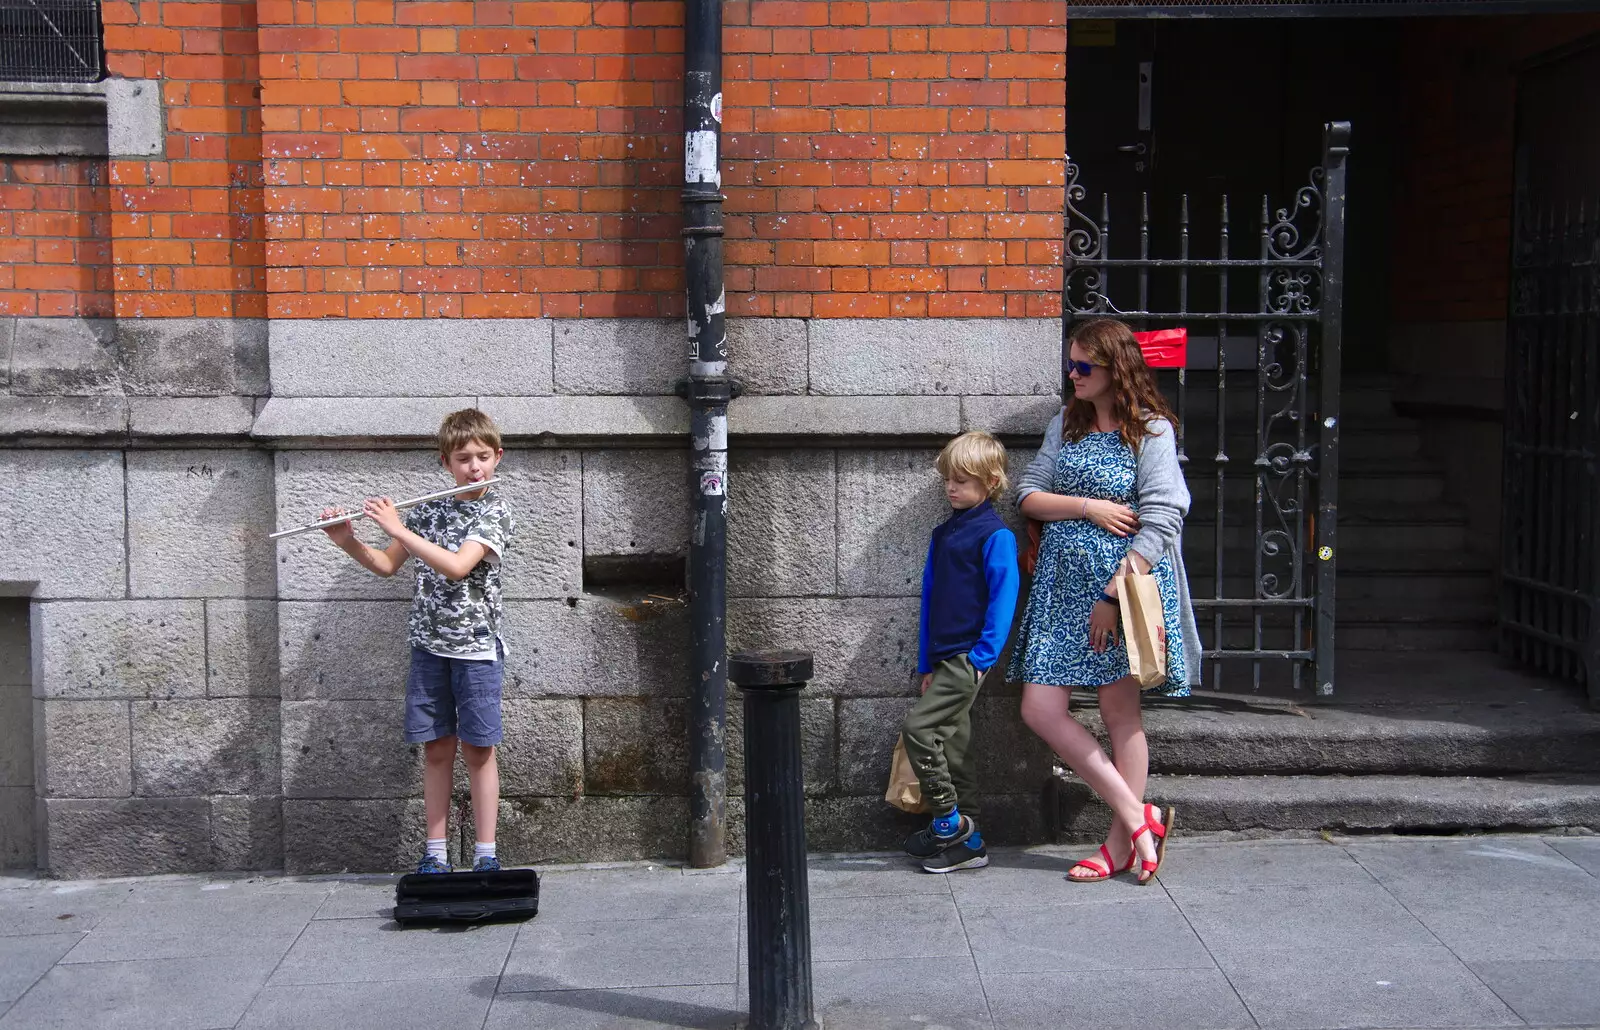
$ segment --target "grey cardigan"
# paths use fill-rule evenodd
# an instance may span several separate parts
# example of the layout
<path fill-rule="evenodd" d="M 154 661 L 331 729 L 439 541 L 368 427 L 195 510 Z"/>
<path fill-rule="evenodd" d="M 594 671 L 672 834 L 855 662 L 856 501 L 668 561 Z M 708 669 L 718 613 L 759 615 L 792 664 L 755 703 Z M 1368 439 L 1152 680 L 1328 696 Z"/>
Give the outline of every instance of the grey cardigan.
<path fill-rule="evenodd" d="M 1173 427 L 1167 420 L 1158 418 L 1150 423 L 1151 431 L 1138 450 L 1135 487 L 1141 528 L 1129 546 L 1153 565 L 1166 556 L 1172 560 L 1177 588 L 1188 684 L 1194 686 L 1200 685 L 1202 652 L 1182 555 L 1181 536 L 1184 519 L 1190 510 L 1191 498 L 1177 456 Z M 1040 450 L 1019 479 L 1018 503 L 1034 492 L 1054 492 L 1055 465 L 1063 444 L 1063 413 L 1058 413 L 1048 426 Z"/>

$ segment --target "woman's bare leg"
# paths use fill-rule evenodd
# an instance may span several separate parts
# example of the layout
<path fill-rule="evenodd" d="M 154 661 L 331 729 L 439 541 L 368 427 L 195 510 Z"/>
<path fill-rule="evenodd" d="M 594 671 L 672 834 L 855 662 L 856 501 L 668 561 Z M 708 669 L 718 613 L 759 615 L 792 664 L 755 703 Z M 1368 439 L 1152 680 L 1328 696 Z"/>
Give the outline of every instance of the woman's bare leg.
<path fill-rule="evenodd" d="M 1127 826 L 1138 826 L 1144 823 L 1143 806 L 1139 795 L 1135 794 L 1102 749 L 1097 739 L 1071 716 L 1069 710 L 1070 689 L 1035 683 L 1025 684 L 1021 705 L 1024 722 L 1053 749 L 1109 806 L 1115 818 Z M 1141 857 L 1149 861 L 1155 861 L 1155 844 L 1146 833 L 1133 842 Z"/>
<path fill-rule="evenodd" d="M 1131 677 L 1098 689 L 1099 710 L 1110 740 L 1112 760 L 1117 770 L 1136 797 L 1143 798 L 1148 779 L 1149 750 L 1142 722 L 1141 695 L 1136 679 Z M 1136 826 L 1125 825 L 1121 817 L 1115 817 L 1106 844 L 1108 851 L 1121 863 L 1125 863 L 1131 835 Z"/>

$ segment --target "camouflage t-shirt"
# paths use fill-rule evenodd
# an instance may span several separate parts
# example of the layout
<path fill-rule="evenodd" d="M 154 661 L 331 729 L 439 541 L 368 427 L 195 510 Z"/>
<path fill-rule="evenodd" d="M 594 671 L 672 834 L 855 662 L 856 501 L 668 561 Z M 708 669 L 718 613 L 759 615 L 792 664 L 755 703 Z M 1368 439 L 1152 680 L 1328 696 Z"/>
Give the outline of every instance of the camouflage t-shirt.
<path fill-rule="evenodd" d="M 471 501 L 452 496 L 419 504 L 404 514 L 404 526 L 425 539 L 455 553 L 466 541 L 477 541 L 486 548 L 485 557 L 463 578 L 454 582 L 418 558 L 413 605 L 409 620 L 410 644 L 449 658 L 494 658 L 503 615 L 500 562 L 516 524 L 501 498 L 491 487 L 482 498 Z"/>

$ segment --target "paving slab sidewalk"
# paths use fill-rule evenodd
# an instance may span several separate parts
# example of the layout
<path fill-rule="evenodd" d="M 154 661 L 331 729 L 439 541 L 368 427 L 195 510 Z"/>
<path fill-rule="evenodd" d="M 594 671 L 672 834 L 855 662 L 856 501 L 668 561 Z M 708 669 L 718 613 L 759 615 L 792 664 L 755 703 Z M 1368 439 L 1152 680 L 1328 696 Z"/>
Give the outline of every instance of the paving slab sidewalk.
<path fill-rule="evenodd" d="M 1600 837 L 1479 837 L 1178 841 L 1157 885 L 1066 883 L 1062 875 L 1081 849 L 995 850 L 989 869 L 943 877 L 921 874 L 900 856 L 813 856 L 810 875 L 816 1008 L 827 1030 L 1106 1030 L 1154 1028 L 1600 1027 Z M 548 1030 L 735 1027 L 745 1010 L 743 869 L 696 871 L 656 864 L 544 869 L 540 916 L 530 922 L 459 930 L 401 930 L 389 919 L 393 877 L 163 877 L 83 883 L 0 877 L 0 1030 L 137 1030 L 478 1028 Z"/>

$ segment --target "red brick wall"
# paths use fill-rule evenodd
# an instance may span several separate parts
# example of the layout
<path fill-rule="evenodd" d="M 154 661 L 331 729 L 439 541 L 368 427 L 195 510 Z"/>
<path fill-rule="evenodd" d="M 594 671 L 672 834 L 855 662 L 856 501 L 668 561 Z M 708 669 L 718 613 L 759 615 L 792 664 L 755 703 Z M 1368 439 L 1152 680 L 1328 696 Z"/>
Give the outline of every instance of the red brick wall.
<path fill-rule="evenodd" d="M 0 161 L 0 316 L 109 316 L 112 312 L 112 281 L 109 236 L 110 213 L 105 163 L 96 159 L 10 159 Z"/>
<path fill-rule="evenodd" d="M 162 155 L 109 161 L 97 192 L 89 163 L 14 163 L 4 170 L 6 254 L 0 297 L 6 313 L 111 313 L 126 316 L 420 317 L 674 315 L 681 313 L 681 2 L 602 0 L 105 0 L 103 11 L 110 74 L 160 80 L 168 131 Z M 726 4 L 724 156 L 730 313 L 796 316 L 1051 315 L 1059 312 L 1066 4 L 1064 0 L 733 0 Z"/>
<path fill-rule="evenodd" d="M 1516 68 L 1521 61 L 1600 29 L 1600 17 L 1588 16 L 1429 19 L 1410 22 L 1403 50 L 1399 171 L 1394 218 L 1394 317 L 1401 322 L 1496 320 L 1506 316 L 1514 171 Z"/>
<path fill-rule="evenodd" d="M 785 316 L 1059 315 L 1065 128 L 1065 4 L 1060 2 L 759 2 L 730 4 L 726 119 L 730 312 Z"/>
<path fill-rule="evenodd" d="M 423 317 L 676 315 L 682 311 L 678 192 L 681 181 L 681 2 L 497 0 L 260 0 L 269 310 L 276 317 Z M 835 316 L 1053 314 L 1059 310 L 1065 2 L 1061 1 L 736 0 L 726 5 L 724 180 L 727 202 L 729 311 L 736 314 Z"/>
<path fill-rule="evenodd" d="M 255 0 L 201 0 L 197 2 L 107 0 L 103 5 L 108 68 L 112 76 L 160 79 L 166 111 L 166 153 L 148 160 L 110 161 L 111 245 L 118 316 L 260 317 L 265 313 L 260 152 L 259 70 Z"/>

